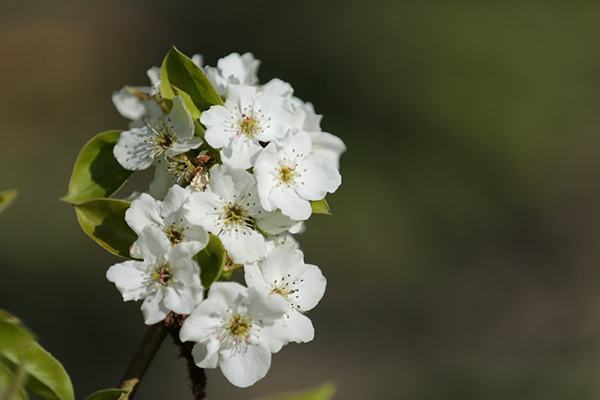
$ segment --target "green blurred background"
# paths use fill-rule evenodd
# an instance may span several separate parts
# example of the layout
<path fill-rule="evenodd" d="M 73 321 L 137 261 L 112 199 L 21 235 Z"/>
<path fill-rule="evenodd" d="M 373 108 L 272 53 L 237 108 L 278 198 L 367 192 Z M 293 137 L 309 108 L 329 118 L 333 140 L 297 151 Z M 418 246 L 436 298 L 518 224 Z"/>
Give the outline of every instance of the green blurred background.
<path fill-rule="evenodd" d="M 263 62 L 258 75 L 264 83 L 275 76 L 291 82 L 300 98 L 313 102 L 318 113 L 324 114 L 323 129 L 342 137 L 350 150 L 342 159 L 343 186 L 329 198 L 335 217 L 314 216 L 300 240 L 308 262 L 319 265 L 328 279 L 327 295 L 310 315 L 316 327 L 316 339 L 310 344 L 288 346 L 275 356 L 268 377 L 245 391 L 229 386 L 219 371 L 208 371 L 210 399 L 247 399 L 280 390 L 307 388 L 333 379 L 340 387 L 337 399 L 598 399 L 600 395 L 600 267 L 600 157 L 600 3 L 544 1 L 364 1 L 360 2 L 134 1 L 34 1 L 0 0 L 0 189 L 20 189 L 18 202 L 0 218 L 0 306 L 16 313 L 40 336 L 41 343 L 65 363 L 80 398 L 95 390 L 116 385 L 145 330 L 138 303 L 123 303 L 117 289 L 104 278 L 107 267 L 120 261 L 100 248 L 79 229 L 72 207 L 57 200 L 65 194 L 75 157 L 85 142 L 98 132 L 128 126 L 111 105 L 110 94 L 124 84 L 147 85 L 146 69 L 159 63 L 173 43 L 187 54 L 202 53 L 210 65 L 231 52 L 252 52 Z M 148 400 L 191 398 L 185 380 L 185 368 L 173 345 L 166 341 L 150 369 L 137 397 Z"/>

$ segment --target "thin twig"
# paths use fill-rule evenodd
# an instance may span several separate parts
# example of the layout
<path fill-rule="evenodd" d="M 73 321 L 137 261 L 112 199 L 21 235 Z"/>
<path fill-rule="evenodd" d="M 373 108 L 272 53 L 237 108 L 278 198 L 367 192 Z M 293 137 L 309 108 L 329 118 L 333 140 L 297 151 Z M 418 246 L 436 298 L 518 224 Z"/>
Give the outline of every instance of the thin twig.
<path fill-rule="evenodd" d="M 139 384 L 150 363 L 151 362 L 168 332 L 163 322 L 161 322 L 149 327 L 144 336 L 122 379 L 120 386 L 121 389 L 129 390 L 129 392 L 122 400 L 130 400 L 132 399 Z"/>

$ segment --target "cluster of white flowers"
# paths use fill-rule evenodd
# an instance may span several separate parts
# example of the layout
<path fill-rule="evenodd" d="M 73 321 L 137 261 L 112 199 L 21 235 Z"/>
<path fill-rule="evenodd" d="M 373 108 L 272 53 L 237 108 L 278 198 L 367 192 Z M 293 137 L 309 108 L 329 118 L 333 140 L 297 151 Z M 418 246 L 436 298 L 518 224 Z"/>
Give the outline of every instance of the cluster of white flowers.
<path fill-rule="evenodd" d="M 339 138 L 320 129 L 320 118 L 311 104 L 294 97 L 291 85 L 276 78 L 261 86 L 256 73 L 260 63 L 250 52 L 242 55 L 234 53 L 219 60 L 216 67 L 204 66 L 200 55 L 191 58 L 204 73 L 224 103 L 206 109 L 196 121 L 178 94 L 167 107 L 161 97 L 160 69 L 154 67 L 147 72 L 153 86 L 123 89 L 112 96 L 119 113 L 132 121 L 114 148 L 114 157 L 127 170 L 156 169 L 148 191 L 135 198 L 126 213 L 126 221 L 138 236 L 129 253 L 136 259 L 113 265 L 107 272 L 107 279 L 114 283 L 125 300 L 143 300 L 142 309 L 146 324 L 158 323 L 171 312 L 188 315 L 180 332 L 181 341 L 194 341 L 193 357 L 198 366 L 204 368 L 220 368 L 230 383 L 246 388 L 265 376 L 270 366 L 271 356 L 289 342 L 308 342 L 314 338 L 314 328 L 304 313 L 315 307 L 325 293 L 326 280 L 318 267 L 304 262 L 304 256 L 293 236 L 304 229 L 304 223 L 312 214 L 311 202 L 322 201 L 327 194 L 335 192 L 341 183 L 338 161 L 346 146 Z M 218 236 L 226 252 L 227 267 L 231 270 L 243 267 L 246 286 L 233 282 L 215 282 L 208 288 L 203 287 L 200 277 L 202 267 L 194 256 L 208 245 L 210 235 Z"/>

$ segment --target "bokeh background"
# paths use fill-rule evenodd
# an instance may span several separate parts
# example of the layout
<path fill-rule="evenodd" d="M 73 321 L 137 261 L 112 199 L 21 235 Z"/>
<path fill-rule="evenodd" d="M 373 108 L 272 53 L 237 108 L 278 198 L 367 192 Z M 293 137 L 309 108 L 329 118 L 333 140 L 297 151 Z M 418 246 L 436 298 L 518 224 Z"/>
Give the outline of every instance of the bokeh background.
<path fill-rule="evenodd" d="M 79 229 L 72 207 L 57 200 L 65 193 L 77 152 L 94 133 L 128 126 L 111 105 L 110 95 L 124 84 L 147 85 L 146 69 L 160 62 L 172 44 L 188 54 L 203 53 L 209 65 L 231 52 L 252 52 L 263 62 L 258 75 L 263 82 L 278 76 L 294 85 L 298 97 L 314 102 L 317 112 L 324 114 L 323 129 L 342 137 L 350 149 L 342 159 L 343 186 L 329 198 L 335 217 L 314 216 L 300 240 L 308 262 L 319 265 L 330 282 L 325 298 L 310 315 L 317 329 L 316 339 L 310 344 L 288 346 L 275 356 L 269 376 L 248 390 L 231 387 L 218 371 L 208 371 L 210 399 L 249 399 L 280 390 L 309 388 L 331 379 L 339 385 L 338 399 L 544 399 L 597 399 L 600 395 L 600 246 L 600 3 L 577 1 L 345 1 L 262 2 L 232 1 L 0 0 L 0 189 L 20 189 L 18 202 L 0 217 L 0 306 L 18 314 L 72 375 L 78 397 L 116 385 L 145 330 L 138 303 L 123 303 L 117 290 L 104 278 L 107 267 L 120 261 L 100 248 Z M 167 340 L 152 365 L 138 395 L 139 399 L 189 399 L 184 366 L 174 346 Z"/>

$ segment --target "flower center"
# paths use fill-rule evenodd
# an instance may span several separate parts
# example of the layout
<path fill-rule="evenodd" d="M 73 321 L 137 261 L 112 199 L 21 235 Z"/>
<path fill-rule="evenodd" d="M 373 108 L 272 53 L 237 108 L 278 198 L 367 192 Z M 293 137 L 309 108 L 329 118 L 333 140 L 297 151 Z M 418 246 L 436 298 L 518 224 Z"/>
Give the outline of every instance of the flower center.
<path fill-rule="evenodd" d="M 172 277 L 171 271 L 169 266 L 167 262 L 166 264 L 158 266 L 157 265 L 154 272 L 151 276 L 151 279 L 158 282 L 160 284 L 164 286 L 168 285 Z"/>
<path fill-rule="evenodd" d="M 239 205 L 234 203 L 230 203 L 224 207 L 223 213 L 223 217 L 226 226 L 242 225 L 243 226 L 253 226 L 254 222 L 243 207 Z"/>
<path fill-rule="evenodd" d="M 295 178 L 299 175 L 295 170 L 295 169 L 289 166 L 286 166 L 282 165 L 279 169 L 279 181 L 288 186 L 289 186 L 294 182 Z"/>
<path fill-rule="evenodd" d="M 179 228 L 174 225 L 170 225 L 165 229 L 165 233 L 169 240 L 173 246 L 182 242 L 184 238 L 183 231 L 183 229 Z"/>
<path fill-rule="evenodd" d="M 246 343 L 250 338 L 253 328 L 252 319 L 245 315 L 238 313 L 233 313 L 228 321 L 223 326 L 217 337 L 220 342 L 226 344 L 237 344 Z"/>
<path fill-rule="evenodd" d="M 256 116 L 243 113 L 240 120 L 238 122 L 238 135 L 243 134 L 251 138 L 262 131 L 260 124 L 260 120 Z"/>
<path fill-rule="evenodd" d="M 166 153 L 166 151 L 172 147 L 175 141 L 174 137 L 175 133 L 172 127 L 163 123 L 162 121 L 159 121 L 154 125 L 147 123 L 147 125 L 152 132 L 152 136 L 150 138 L 154 145 L 155 151 L 155 157 L 161 156 Z"/>

